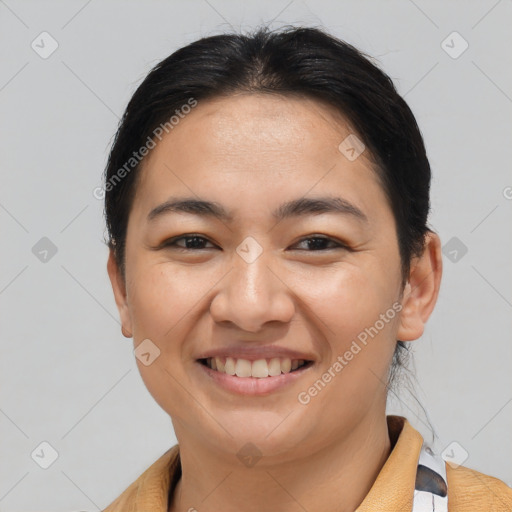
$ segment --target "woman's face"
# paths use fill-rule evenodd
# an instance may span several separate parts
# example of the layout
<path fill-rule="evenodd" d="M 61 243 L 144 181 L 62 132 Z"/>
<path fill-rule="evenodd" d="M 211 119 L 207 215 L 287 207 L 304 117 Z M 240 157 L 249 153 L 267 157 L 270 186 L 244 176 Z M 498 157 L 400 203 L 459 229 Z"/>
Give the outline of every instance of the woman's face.
<path fill-rule="evenodd" d="M 365 150 L 359 157 L 351 139 L 339 146 L 352 132 L 328 107 L 316 101 L 271 95 L 247 94 L 201 102 L 152 149 L 145 161 L 129 219 L 126 246 L 126 288 L 112 279 L 125 332 L 133 335 L 135 348 L 146 339 L 138 367 L 149 392 L 172 419 L 179 442 L 191 440 L 218 452 L 233 455 L 253 444 L 261 453 L 290 458 L 299 442 L 304 456 L 347 436 L 361 422 L 384 417 L 387 374 L 400 330 L 401 267 L 394 216 Z M 239 375 L 285 372 L 281 376 L 243 377 L 208 368 L 201 359 L 218 356 L 231 373 L 230 356 Z M 199 208 L 157 208 L 166 202 L 188 199 L 213 203 L 227 215 L 218 218 L 207 205 Z M 289 371 L 301 359 L 311 361 L 301 369 Z"/>

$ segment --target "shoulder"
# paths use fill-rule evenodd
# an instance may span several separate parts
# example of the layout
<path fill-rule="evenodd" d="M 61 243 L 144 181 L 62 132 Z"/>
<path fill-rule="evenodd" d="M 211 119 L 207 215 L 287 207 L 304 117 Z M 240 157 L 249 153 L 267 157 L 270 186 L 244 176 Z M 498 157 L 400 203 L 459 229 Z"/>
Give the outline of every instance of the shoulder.
<path fill-rule="evenodd" d="M 167 451 L 149 467 L 114 500 L 103 512 L 123 512 L 136 509 L 160 510 L 162 504 L 167 503 L 169 488 L 169 484 L 174 482 L 179 475 L 179 446 L 175 445 Z"/>
<path fill-rule="evenodd" d="M 102 512 L 115 512 L 123 510 L 130 510 L 130 505 L 134 502 L 138 486 L 138 481 L 135 481 L 127 488 L 123 491 L 121 495 L 116 498 L 109 506 L 102 510 Z"/>
<path fill-rule="evenodd" d="M 502 481 L 497 478 L 484 474 L 472 469 L 463 466 L 453 467 L 447 463 L 446 466 L 446 471 L 448 487 L 448 501 L 450 510 L 458 511 L 483 510 L 490 512 L 508 512 L 512 511 L 512 488 L 508 486 Z"/>

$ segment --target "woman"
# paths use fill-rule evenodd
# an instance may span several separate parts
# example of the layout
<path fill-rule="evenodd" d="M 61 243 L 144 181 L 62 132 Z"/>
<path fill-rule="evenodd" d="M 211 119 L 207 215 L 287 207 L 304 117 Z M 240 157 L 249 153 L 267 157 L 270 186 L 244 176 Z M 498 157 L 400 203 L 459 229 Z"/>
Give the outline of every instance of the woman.
<path fill-rule="evenodd" d="M 250 36 L 224 35 L 201 39 L 175 52 L 153 69 L 135 93 L 126 110 L 111 151 L 105 177 L 105 208 L 110 250 L 108 269 L 125 337 L 133 337 L 138 367 L 149 392 L 171 417 L 178 442 L 118 497 L 106 511 L 332 511 L 512 510 L 512 490 L 499 480 L 461 466 L 444 464 L 403 416 L 386 416 L 386 393 L 407 351 L 406 343 L 419 338 L 437 300 L 442 271 L 440 239 L 428 226 L 430 167 L 416 119 L 387 76 L 357 49 L 316 29 L 290 28 L 275 32 L 262 28 Z"/>

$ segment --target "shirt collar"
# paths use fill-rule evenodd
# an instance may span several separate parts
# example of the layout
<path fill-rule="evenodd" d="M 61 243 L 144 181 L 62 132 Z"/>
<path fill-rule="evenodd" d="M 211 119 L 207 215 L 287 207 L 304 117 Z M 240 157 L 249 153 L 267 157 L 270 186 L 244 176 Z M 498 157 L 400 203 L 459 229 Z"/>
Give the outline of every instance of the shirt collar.
<path fill-rule="evenodd" d="M 400 416 L 388 415 L 387 419 L 389 435 L 393 448 L 390 454 L 368 494 L 355 512 L 382 512 L 392 510 L 407 512 L 412 510 L 414 495 L 415 483 L 418 461 L 423 441 L 421 434 L 413 428 L 405 417 Z"/>

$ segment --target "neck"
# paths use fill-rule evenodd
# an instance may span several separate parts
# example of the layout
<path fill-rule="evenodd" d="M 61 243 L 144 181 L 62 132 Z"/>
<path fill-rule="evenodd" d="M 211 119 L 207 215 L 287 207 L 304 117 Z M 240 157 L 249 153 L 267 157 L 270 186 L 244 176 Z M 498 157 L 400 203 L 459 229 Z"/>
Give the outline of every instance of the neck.
<path fill-rule="evenodd" d="M 299 446 L 293 460 L 264 466 L 257 464 L 249 469 L 240 464 L 235 465 L 221 459 L 204 445 L 192 440 L 180 442 L 180 454 L 182 475 L 175 489 L 168 512 L 212 512 L 220 510 L 227 512 L 260 512 L 264 503 L 265 509 L 286 512 L 305 510 L 309 512 L 353 512 L 364 499 L 389 455 L 391 447 L 385 415 L 381 415 L 378 419 L 365 418 L 343 439 L 304 456 Z"/>

